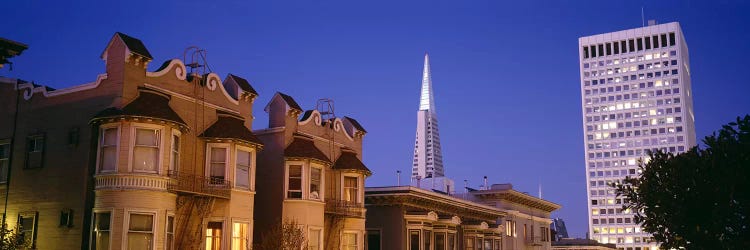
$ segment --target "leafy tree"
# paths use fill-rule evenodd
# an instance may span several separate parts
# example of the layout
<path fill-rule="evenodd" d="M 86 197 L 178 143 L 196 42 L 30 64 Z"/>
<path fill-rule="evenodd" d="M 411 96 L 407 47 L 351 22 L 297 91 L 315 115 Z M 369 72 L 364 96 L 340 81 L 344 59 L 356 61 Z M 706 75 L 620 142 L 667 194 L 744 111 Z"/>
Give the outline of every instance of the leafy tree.
<path fill-rule="evenodd" d="M 12 230 L 3 225 L 4 226 L 0 226 L 0 250 L 8 250 L 25 249 L 30 247 L 31 245 L 30 243 L 18 229 L 18 228 Z"/>
<path fill-rule="evenodd" d="M 750 114 L 742 118 L 738 118 L 703 140 L 705 148 L 694 147 L 685 153 L 675 155 L 671 153 L 657 152 L 649 152 L 650 161 L 639 161 L 640 174 L 638 178 L 627 178 L 621 183 L 614 183 L 617 195 L 625 197 L 624 209 L 631 209 L 635 214 L 635 221 L 642 224 L 643 230 L 652 234 L 655 240 L 660 243 L 662 248 L 673 249 L 750 249 Z"/>
<path fill-rule="evenodd" d="M 282 223 L 277 223 L 277 226 L 263 233 L 260 242 L 255 243 L 254 249 L 259 250 L 297 250 L 306 248 L 306 243 L 305 234 L 302 225 L 298 224 L 296 220 L 286 220 Z"/>

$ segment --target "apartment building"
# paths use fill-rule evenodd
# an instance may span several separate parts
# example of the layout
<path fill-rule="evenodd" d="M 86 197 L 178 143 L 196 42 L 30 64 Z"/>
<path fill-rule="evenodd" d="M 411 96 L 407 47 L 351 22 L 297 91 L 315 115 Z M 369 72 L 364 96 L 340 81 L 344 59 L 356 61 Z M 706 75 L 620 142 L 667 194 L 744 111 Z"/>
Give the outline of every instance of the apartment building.
<path fill-rule="evenodd" d="M 316 109 L 304 111 L 291 96 L 277 92 L 264 109 L 269 115 L 268 128 L 254 131 L 265 146 L 263 151 L 259 154 L 255 219 L 257 228 L 274 228 L 285 222 L 294 221 L 303 229 L 308 249 L 345 249 L 360 250 L 365 249 L 365 224 L 364 187 L 365 179 L 372 174 L 362 161 L 362 142 L 366 131 L 356 119 L 347 116 L 339 117 L 334 116 L 332 102 L 323 100 L 319 101 Z M 255 231 L 254 238 L 259 241 L 264 238 L 264 231 Z"/>
<path fill-rule="evenodd" d="M 146 70 L 153 58 L 141 40 L 117 32 L 107 44 L 101 56 L 105 63 L 105 72 L 95 77 L 95 81 L 62 89 L 56 89 L 14 79 L 0 78 L 0 126 L 0 196 L 4 201 L 4 219 L 9 228 L 18 228 L 35 249 L 247 249 L 252 243 L 255 188 L 256 160 L 263 144 L 252 132 L 252 109 L 257 93 L 245 79 L 230 74 L 223 80 L 215 73 L 206 72 L 178 59 L 167 60 L 154 72 Z"/>
<path fill-rule="evenodd" d="M 593 239 L 603 243 L 615 243 L 619 249 L 632 250 L 656 249 L 657 245 L 647 233 L 643 232 L 633 218 L 633 212 L 627 209 L 623 210 L 623 197 L 617 197 L 609 184 L 619 182 L 627 176 L 637 176 L 639 159 L 648 161 L 648 152 L 658 150 L 677 154 L 687 151 L 696 144 L 688 47 L 679 23 L 675 22 L 657 25 L 651 20 L 649 26 L 583 37 L 579 38 L 580 72 L 580 85 L 581 89 L 588 203 L 589 233 Z"/>

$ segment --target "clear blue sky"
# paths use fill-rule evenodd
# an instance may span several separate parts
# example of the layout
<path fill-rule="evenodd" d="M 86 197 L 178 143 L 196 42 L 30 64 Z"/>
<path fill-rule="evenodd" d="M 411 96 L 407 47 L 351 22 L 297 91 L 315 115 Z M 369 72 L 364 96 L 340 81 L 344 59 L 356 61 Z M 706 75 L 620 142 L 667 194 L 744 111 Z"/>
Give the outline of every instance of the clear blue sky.
<path fill-rule="evenodd" d="M 512 182 L 515 188 L 536 195 L 538 183 L 543 183 L 543 197 L 564 206 L 554 216 L 565 218 L 571 236 L 584 237 L 586 229 L 586 198 L 577 43 L 578 37 L 641 26 L 641 5 L 645 8 L 646 19 L 655 19 L 660 23 L 679 21 L 685 33 L 690 52 L 697 134 L 701 138 L 738 116 L 750 112 L 750 84 L 745 73 L 750 55 L 750 4 L 730 1 L 565 1 L 545 2 L 523 1 L 341 1 L 272 1 L 267 5 L 247 1 L 211 2 L 189 1 L 93 1 L 89 3 L 68 3 L 64 1 L 10 1 L 3 3 L 4 15 L 0 36 L 28 44 L 30 48 L 14 61 L 14 71 L 2 68 L 0 75 L 30 80 L 57 88 L 61 88 L 92 81 L 104 70 L 104 63 L 98 57 L 115 31 L 119 31 L 142 40 L 155 58 L 151 71 L 169 58 L 181 58 L 185 48 L 194 45 L 207 49 L 210 67 L 223 77 L 229 72 L 247 78 L 261 95 L 256 101 L 254 129 L 267 126 L 267 115 L 261 110 L 277 90 L 293 95 L 304 108 L 313 108 L 317 98 L 329 97 L 335 100 L 336 114 L 356 117 L 369 132 L 365 138 L 364 161 L 375 174 L 366 181 L 368 186 L 396 185 L 395 170 L 409 173 L 416 123 L 423 54 L 430 52 L 436 104 L 440 122 L 446 172 L 460 184 L 465 178 L 475 187 L 486 174 L 492 183 Z"/>

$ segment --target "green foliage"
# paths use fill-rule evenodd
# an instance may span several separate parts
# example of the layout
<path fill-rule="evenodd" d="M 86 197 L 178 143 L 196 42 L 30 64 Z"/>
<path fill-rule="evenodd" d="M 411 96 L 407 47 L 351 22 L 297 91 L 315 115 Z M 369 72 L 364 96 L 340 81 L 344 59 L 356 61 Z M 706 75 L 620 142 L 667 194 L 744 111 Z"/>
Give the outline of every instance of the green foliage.
<path fill-rule="evenodd" d="M 653 234 L 655 240 L 660 243 L 662 248 L 675 249 L 750 249 L 750 114 L 726 125 L 720 130 L 704 139 L 705 149 L 694 147 L 687 152 L 676 155 L 671 153 L 649 152 L 650 162 L 639 162 L 640 174 L 638 178 L 626 178 L 623 183 L 613 185 L 616 189 L 617 195 L 625 197 L 625 208 L 630 208 L 635 214 L 635 221 L 642 224 L 643 230 Z"/>
<path fill-rule="evenodd" d="M 263 233 L 260 242 L 255 243 L 254 248 L 256 250 L 297 250 L 306 248 L 306 244 L 305 233 L 302 225 L 298 224 L 296 220 L 286 220 L 282 223 L 277 223 L 277 226 Z"/>
<path fill-rule="evenodd" d="M 17 228 L 12 230 L 7 228 L 5 225 L 0 228 L 0 250 L 8 250 L 25 249 L 30 248 L 31 244 L 24 238 L 22 233 Z"/>

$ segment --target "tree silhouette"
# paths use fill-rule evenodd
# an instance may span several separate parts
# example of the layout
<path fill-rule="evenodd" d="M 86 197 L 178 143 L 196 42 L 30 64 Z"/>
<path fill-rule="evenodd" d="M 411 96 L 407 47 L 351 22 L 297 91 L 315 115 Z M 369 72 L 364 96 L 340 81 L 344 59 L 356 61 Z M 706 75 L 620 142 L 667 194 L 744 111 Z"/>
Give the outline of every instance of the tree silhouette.
<path fill-rule="evenodd" d="M 750 249 L 750 114 L 726 125 L 703 140 L 705 148 L 694 147 L 685 153 L 676 155 L 659 151 L 649 153 L 650 161 L 639 161 L 640 174 L 638 178 L 627 177 L 623 182 L 614 184 L 617 195 L 625 197 L 624 209 L 631 209 L 635 214 L 635 221 L 642 224 L 643 230 L 652 234 L 655 240 L 660 243 L 662 248 L 673 249 Z"/>

